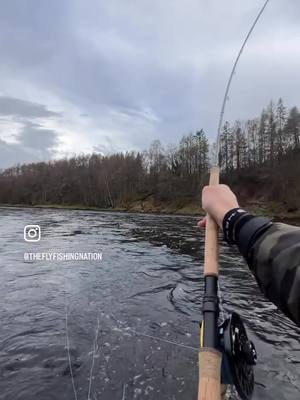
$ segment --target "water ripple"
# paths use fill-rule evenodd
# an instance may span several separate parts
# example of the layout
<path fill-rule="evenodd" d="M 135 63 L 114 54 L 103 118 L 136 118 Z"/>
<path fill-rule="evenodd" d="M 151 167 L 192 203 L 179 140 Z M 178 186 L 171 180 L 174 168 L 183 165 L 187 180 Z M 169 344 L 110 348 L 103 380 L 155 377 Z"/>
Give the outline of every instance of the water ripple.
<path fill-rule="evenodd" d="M 10 209 L 2 208 L 0 231 L 1 274 L 0 287 L 1 298 L 0 311 L 1 324 L 0 359 L 0 399 L 11 400 L 48 400 L 74 399 L 73 377 L 78 400 L 87 399 L 88 394 L 94 399 L 141 399 L 158 400 L 197 398 L 197 351 L 199 340 L 199 322 L 201 315 L 204 234 L 196 228 L 197 218 L 189 217 L 62 210 Z M 235 248 L 221 246 L 220 283 L 224 313 L 236 311 L 242 315 L 259 353 L 259 362 L 256 368 L 256 388 L 254 399 L 283 399 L 292 400 L 299 398 L 300 364 L 299 330 L 270 303 L 261 294 L 254 279 Z M 103 254 L 102 262 L 43 262 L 23 263 L 24 251 L 79 251 L 101 250 Z M 42 229 L 42 240 L 36 244 L 29 244 L 23 241 L 23 227 L 28 224 L 40 224 Z M 65 311 L 67 306 L 68 342 L 66 338 Z"/>

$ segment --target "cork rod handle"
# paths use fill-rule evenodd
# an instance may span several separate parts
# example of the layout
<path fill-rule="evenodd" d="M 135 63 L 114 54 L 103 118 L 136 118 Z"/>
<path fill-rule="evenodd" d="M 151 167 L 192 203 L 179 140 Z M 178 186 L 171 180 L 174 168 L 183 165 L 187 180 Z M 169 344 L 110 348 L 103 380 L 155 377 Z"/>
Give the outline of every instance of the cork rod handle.
<path fill-rule="evenodd" d="M 215 221 L 207 214 L 206 228 L 205 237 L 205 246 L 204 269 L 204 275 L 211 275 L 218 276 L 218 227 Z M 218 167 L 211 167 L 209 185 L 215 185 L 219 184 L 219 176 L 220 172 Z"/>

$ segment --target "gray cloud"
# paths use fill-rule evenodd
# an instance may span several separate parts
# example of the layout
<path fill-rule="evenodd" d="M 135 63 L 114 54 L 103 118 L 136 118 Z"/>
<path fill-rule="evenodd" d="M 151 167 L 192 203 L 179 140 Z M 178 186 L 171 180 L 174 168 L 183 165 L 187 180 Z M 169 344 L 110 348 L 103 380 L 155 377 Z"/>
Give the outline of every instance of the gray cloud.
<path fill-rule="evenodd" d="M 18 142 L 10 143 L 0 139 L 1 168 L 5 168 L 17 164 L 38 161 L 46 161 L 52 158 L 55 153 L 55 149 L 59 142 L 59 136 L 54 130 L 44 129 L 41 125 L 27 122 L 17 136 Z"/>
<path fill-rule="evenodd" d="M 10 97 L 0 96 L 0 115 L 7 116 L 11 116 L 25 118 L 41 118 L 54 117 L 58 117 L 62 114 L 48 110 L 44 105 L 32 102 Z"/>
<path fill-rule="evenodd" d="M 176 142 L 182 134 L 203 127 L 211 138 L 215 137 L 218 115 L 227 78 L 240 45 L 264 0 L 242 2 L 237 0 L 219 1 L 189 0 L 183 4 L 182 0 L 126 2 L 117 0 L 107 2 L 74 0 L 44 2 L 11 0 L 2 4 L 0 14 L 0 85 L 4 98 L 15 100 L 5 104 L 0 112 L 24 118 L 57 118 L 50 110 L 62 110 L 62 116 L 56 126 L 69 144 L 71 153 L 85 148 L 128 150 L 146 148 L 155 137 L 165 142 Z M 300 61 L 298 49 L 300 45 L 300 3 L 293 0 L 281 2 L 271 1 L 246 48 L 233 83 L 225 118 L 230 119 L 255 117 L 271 99 L 282 97 L 288 106 L 299 104 L 298 88 Z M 110 138 L 110 145 L 106 143 L 105 136 Z M 32 102 L 23 104 L 24 98 Z M 79 136 L 82 142 L 76 147 Z M 72 136 L 76 128 L 78 136 Z"/>
<path fill-rule="evenodd" d="M 34 150 L 41 151 L 45 150 L 49 152 L 58 144 L 58 134 L 53 130 L 48 129 L 44 129 L 41 125 L 34 123 L 27 123 L 22 130 L 18 138 L 21 143 L 19 144 Z"/>

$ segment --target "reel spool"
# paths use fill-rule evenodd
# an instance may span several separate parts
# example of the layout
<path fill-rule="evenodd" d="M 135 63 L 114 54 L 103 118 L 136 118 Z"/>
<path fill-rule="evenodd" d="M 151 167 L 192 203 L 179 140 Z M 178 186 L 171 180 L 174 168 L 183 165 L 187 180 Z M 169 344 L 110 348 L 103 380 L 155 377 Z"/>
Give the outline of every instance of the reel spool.
<path fill-rule="evenodd" d="M 226 320 L 225 320 L 219 328 L 219 337 L 224 359 L 222 367 L 223 371 L 222 375 L 228 377 L 228 371 L 230 375 L 230 380 L 226 379 L 227 382 L 221 382 L 233 384 L 242 400 L 250 400 L 252 396 L 254 388 L 254 374 L 253 367 L 256 363 L 257 359 L 257 354 L 253 343 L 248 338 L 245 327 L 240 316 L 236 313 L 234 313 Z"/>

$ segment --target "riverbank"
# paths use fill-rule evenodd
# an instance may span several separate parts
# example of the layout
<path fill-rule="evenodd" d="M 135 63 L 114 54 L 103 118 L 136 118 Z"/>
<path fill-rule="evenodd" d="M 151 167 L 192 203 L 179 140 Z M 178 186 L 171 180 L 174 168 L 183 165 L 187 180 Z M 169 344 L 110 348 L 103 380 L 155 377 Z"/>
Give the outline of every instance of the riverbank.
<path fill-rule="evenodd" d="M 113 208 L 108 208 L 87 206 L 79 204 L 35 204 L 31 205 L 25 204 L 0 204 L 0 207 L 27 208 L 37 208 L 84 210 L 103 212 L 108 211 L 136 213 L 161 214 L 187 215 L 194 216 L 200 216 L 205 214 L 199 203 L 194 201 L 183 203 L 175 202 L 164 202 L 155 200 L 154 198 L 148 197 L 149 198 L 136 200 L 117 205 Z M 267 216 L 280 220 L 300 220 L 300 210 L 287 211 L 281 203 L 272 202 L 250 201 L 241 203 L 241 207 L 256 215 Z"/>

